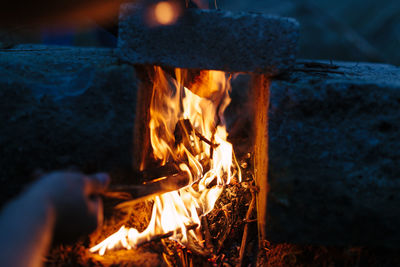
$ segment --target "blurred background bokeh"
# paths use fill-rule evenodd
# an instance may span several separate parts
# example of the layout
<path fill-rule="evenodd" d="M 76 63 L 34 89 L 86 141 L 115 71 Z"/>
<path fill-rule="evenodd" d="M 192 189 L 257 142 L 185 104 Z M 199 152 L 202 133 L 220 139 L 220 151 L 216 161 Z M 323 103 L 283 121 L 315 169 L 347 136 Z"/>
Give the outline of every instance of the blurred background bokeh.
<path fill-rule="evenodd" d="M 299 57 L 313 59 L 324 59 L 356 61 L 383 62 L 400 65 L 400 0 L 277 0 L 218 0 L 219 8 L 240 11 L 248 11 L 263 12 L 283 16 L 295 17 L 301 23 L 301 31 Z"/>
<path fill-rule="evenodd" d="M 301 23 L 301 35 L 299 51 L 299 58 L 337 60 L 364 62 L 381 62 L 400 65 L 400 0 L 383 0 L 379 1 L 373 0 L 216 0 L 217 8 L 235 11 L 248 11 L 265 13 L 296 18 Z M 106 46 L 111 47 L 116 45 L 117 20 L 114 14 L 114 18 L 105 23 L 88 18 L 88 22 L 85 27 L 55 28 L 42 28 L 33 30 L 27 25 L 1 30 L 0 41 L 1 48 L 7 48 L 21 42 L 84 46 Z M 215 0 L 209 0 L 211 6 L 215 5 Z"/>

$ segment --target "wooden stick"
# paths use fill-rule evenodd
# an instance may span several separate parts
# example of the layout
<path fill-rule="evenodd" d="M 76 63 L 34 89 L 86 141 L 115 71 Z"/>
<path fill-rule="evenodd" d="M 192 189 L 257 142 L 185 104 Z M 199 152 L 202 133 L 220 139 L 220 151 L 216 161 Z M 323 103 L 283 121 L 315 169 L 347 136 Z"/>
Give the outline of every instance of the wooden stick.
<path fill-rule="evenodd" d="M 176 231 L 169 231 L 168 233 L 156 235 L 150 238 L 150 240 L 144 241 L 143 241 L 140 243 L 136 244 L 136 247 L 138 247 L 151 242 L 156 242 L 161 240 L 167 238 L 171 237 L 174 233 Z M 196 229 L 198 226 L 198 224 L 189 224 L 191 225 L 186 225 L 185 227 L 187 231 Z M 181 231 L 180 227 L 179 229 L 176 230 L 177 233 L 180 233 Z"/>
<path fill-rule="evenodd" d="M 149 182 L 145 184 L 137 185 L 111 185 L 108 191 L 103 193 L 103 196 L 113 198 L 118 198 L 117 196 L 121 195 L 125 195 L 124 199 L 128 199 L 132 200 L 135 202 L 139 202 L 156 195 L 158 195 L 177 190 L 189 185 L 190 179 L 188 172 L 180 172 L 180 173 L 160 178 Z M 128 193 L 128 198 L 126 196 Z"/>
<path fill-rule="evenodd" d="M 239 261 L 237 265 L 235 266 L 240 267 L 241 267 L 243 263 L 244 254 L 246 249 L 248 235 L 249 229 L 249 223 L 253 222 L 255 220 L 250 220 L 250 218 L 253 212 L 255 205 L 255 195 L 252 191 L 252 197 L 248 210 L 246 214 L 245 223 L 246 223 L 244 228 L 242 240 L 239 255 Z"/>
<path fill-rule="evenodd" d="M 207 144 L 213 148 L 218 148 L 219 144 L 214 143 L 208 139 L 198 131 L 196 130 L 188 119 L 182 119 L 184 120 L 179 120 L 176 125 L 175 132 L 174 131 L 175 139 L 176 143 L 184 142 L 183 141 L 184 136 L 188 139 L 189 134 L 193 132 L 199 139 Z"/>
<path fill-rule="evenodd" d="M 165 165 L 157 167 L 153 167 L 149 169 L 145 169 L 145 170 L 139 172 L 140 177 L 143 181 L 147 181 L 157 179 L 160 177 L 169 176 L 176 174 L 180 171 L 179 166 L 178 168 L 179 163 L 166 163 Z"/>
<path fill-rule="evenodd" d="M 142 171 L 150 166 L 152 151 L 150 140 L 150 128 L 148 127 L 150 120 L 150 108 L 154 87 L 153 89 L 154 70 L 151 66 L 139 65 L 135 66 L 136 73 L 140 81 L 138 87 L 136 112 L 134 124 L 133 147 L 133 167 L 135 171 Z"/>
<path fill-rule="evenodd" d="M 252 95 L 254 103 L 254 108 L 253 112 L 254 120 L 253 124 L 254 146 L 254 159 L 255 181 L 256 186 L 259 190 L 256 194 L 256 203 L 257 213 L 259 248 L 261 248 L 264 241 L 267 239 L 266 234 L 267 208 L 268 180 L 267 174 L 268 174 L 268 120 L 269 105 L 270 87 L 270 80 L 264 75 L 253 75 L 252 80 Z"/>

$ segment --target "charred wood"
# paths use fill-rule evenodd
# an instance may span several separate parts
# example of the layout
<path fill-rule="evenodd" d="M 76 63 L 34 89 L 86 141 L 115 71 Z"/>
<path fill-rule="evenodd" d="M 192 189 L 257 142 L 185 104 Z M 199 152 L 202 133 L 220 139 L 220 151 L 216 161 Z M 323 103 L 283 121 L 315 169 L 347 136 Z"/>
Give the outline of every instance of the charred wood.
<path fill-rule="evenodd" d="M 149 127 L 150 117 L 150 108 L 152 94 L 154 89 L 152 84 L 154 72 L 152 66 L 137 65 L 135 67 L 139 80 L 139 89 L 137 92 L 137 100 L 136 113 L 134 125 L 133 138 L 133 167 L 135 171 L 141 171 L 157 166 L 151 164 L 152 160 L 152 150 L 150 140 L 150 131 Z"/>
<path fill-rule="evenodd" d="M 154 180 L 141 185 L 111 185 L 107 192 L 103 195 L 107 197 L 118 198 L 119 195 L 126 196 L 125 199 L 129 199 L 131 204 L 145 200 L 158 195 L 173 191 L 178 190 L 188 185 L 190 181 L 190 176 L 185 172 L 181 172 L 176 174 Z"/>

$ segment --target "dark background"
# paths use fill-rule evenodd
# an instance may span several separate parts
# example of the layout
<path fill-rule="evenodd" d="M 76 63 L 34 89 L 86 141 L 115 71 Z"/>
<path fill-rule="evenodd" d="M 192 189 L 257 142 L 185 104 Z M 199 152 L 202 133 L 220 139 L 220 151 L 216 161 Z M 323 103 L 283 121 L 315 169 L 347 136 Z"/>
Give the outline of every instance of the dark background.
<path fill-rule="evenodd" d="M 400 1 L 394 0 L 296 0 L 215 0 L 218 8 L 236 11 L 245 11 L 262 12 L 276 15 L 294 17 L 301 23 L 301 32 L 299 58 L 338 60 L 362 62 L 381 62 L 400 65 Z M 84 26 L 54 26 L 53 22 L 38 28 L 26 23 L 22 25 L 4 28 L 0 32 L 0 48 L 7 48 L 19 43 L 38 43 L 81 46 L 116 46 L 116 38 L 112 36 L 117 32 L 117 14 L 110 14 L 105 22 L 90 16 L 81 20 L 85 22 Z M 209 0 L 211 7 L 215 4 L 214 0 Z M 115 13 L 116 8 L 108 11 Z M 94 6 L 97 0 L 91 0 Z M 81 7 L 76 3 L 70 2 L 76 6 Z M 57 5 L 51 12 L 58 9 Z"/>
<path fill-rule="evenodd" d="M 400 2 L 396 0 L 385 0 L 379 1 L 371 0 L 262 0 L 218 0 L 219 7 L 224 9 L 262 12 L 284 16 L 295 17 L 301 24 L 301 32 L 299 58 L 340 60 L 353 61 L 383 62 L 400 65 Z"/>

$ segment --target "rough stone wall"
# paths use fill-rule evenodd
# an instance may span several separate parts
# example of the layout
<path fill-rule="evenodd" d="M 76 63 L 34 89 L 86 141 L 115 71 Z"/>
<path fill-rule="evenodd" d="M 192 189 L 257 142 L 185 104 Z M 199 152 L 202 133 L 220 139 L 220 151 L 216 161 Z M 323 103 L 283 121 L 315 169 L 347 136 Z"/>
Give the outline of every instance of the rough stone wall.
<path fill-rule="evenodd" d="M 337 68 L 329 68 L 329 64 L 322 68 L 307 64 L 298 64 L 294 72 L 273 82 L 271 88 L 269 168 L 270 192 L 268 206 L 270 219 L 268 223 L 270 240 L 280 242 L 319 243 L 339 245 L 366 245 L 377 246 L 382 245 L 399 246 L 400 232 L 397 227 L 400 223 L 400 138 L 400 68 L 387 65 L 352 63 L 339 63 Z"/>
<path fill-rule="evenodd" d="M 298 62 L 293 71 L 275 78 L 271 87 L 269 167 L 268 240 L 280 242 L 346 245 L 399 246 L 400 234 L 397 228 L 400 223 L 399 200 L 400 182 L 400 143 L 399 138 L 400 122 L 400 69 L 395 66 L 357 63 L 337 63 L 337 66 Z M 0 52 L 0 138 L 1 156 L 0 161 L 1 203 L 18 192 L 31 179 L 30 174 L 38 168 L 46 170 L 64 168 L 74 165 L 84 171 L 110 171 L 114 174 L 132 166 L 132 136 L 136 97 L 136 80 L 133 67 L 119 61 L 113 50 L 24 46 L 15 49 Z M 235 92 L 232 102 L 241 105 L 245 94 Z M 231 112 L 244 113 L 240 108 L 231 108 Z M 237 83 L 242 87 L 246 83 Z"/>
<path fill-rule="evenodd" d="M 259 72 L 270 75 L 275 75 L 289 69 L 294 65 L 299 35 L 299 25 L 295 19 L 270 16 L 260 13 L 232 12 L 217 10 L 186 9 L 175 24 L 164 26 L 152 26 L 148 25 L 146 17 L 150 7 L 133 4 L 127 4 L 122 7 L 120 22 L 118 46 L 118 53 L 123 59 L 133 63 L 169 66 L 194 69 L 210 69 L 214 70 Z"/>
<path fill-rule="evenodd" d="M 32 180 L 31 174 L 37 169 L 52 170 L 74 166 L 86 172 L 99 171 L 109 171 L 131 165 L 132 134 L 135 108 L 136 88 L 136 81 L 133 67 L 119 63 L 112 50 L 34 46 L 24 46 L 0 53 L 0 145 L 1 149 L 0 170 L 0 179 L 2 186 L 0 197 L 1 202 L 18 192 L 26 183 Z"/>

